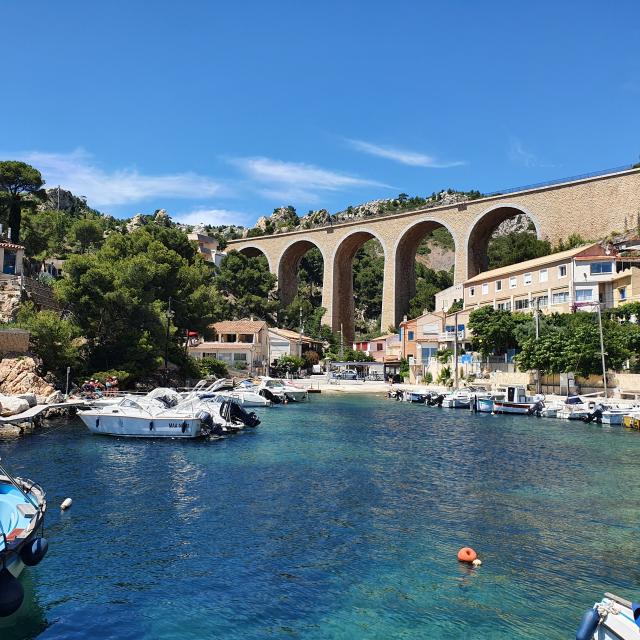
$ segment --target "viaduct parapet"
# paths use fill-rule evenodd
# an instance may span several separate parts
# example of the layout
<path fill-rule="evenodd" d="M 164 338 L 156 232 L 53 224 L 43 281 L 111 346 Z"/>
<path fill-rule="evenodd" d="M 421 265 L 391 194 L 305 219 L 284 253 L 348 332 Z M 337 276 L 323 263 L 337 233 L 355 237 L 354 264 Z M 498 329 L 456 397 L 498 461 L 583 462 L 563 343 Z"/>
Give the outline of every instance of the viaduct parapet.
<path fill-rule="evenodd" d="M 322 306 L 327 310 L 323 320 L 335 331 L 343 330 L 346 340 L 352 340 L 354 333 L 354 307 L 352 265 L 357 250 L 368 240 L 376 238 L 382 246 L 385 260 L 381 327 L 383 332 L 391 325 L 396 326 L 408 309 L 410 300 L 415 294 L 415 258 L 417 249 L 422 240 L 436 228 L 445 226 L 455 241 L 455 283 L 461 282 L 485 270 L 487 263 L 487 247 L 491 234 L 501 222 L 518 214 L 526 214 L 535 225 L 538 237 L 555 243 L 575 233 L 594 241 L 611 233 L 640 228 L 640 168 L 622 171 L 487 197 L 454 205 L 424 209 L 291 232 L 232 241 L 227 248 L 252 255 L 264 254 L 273 273 L 277 275 L 280 298 L 286 305 L 292 301 L 297 292 L 297 273 L 300 261 L 309 248 L 318 247 L 324 260 Z"/>

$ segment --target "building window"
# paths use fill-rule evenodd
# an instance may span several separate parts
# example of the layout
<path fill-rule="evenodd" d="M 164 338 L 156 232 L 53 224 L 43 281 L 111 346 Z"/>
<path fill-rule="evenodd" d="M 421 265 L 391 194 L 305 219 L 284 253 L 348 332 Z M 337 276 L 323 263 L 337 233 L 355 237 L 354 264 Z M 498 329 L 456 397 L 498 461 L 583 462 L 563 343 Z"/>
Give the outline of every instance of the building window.
<path fill-rule="evenodd" d="M 512 289 L 517 287 L 517 276 L 511 276 L 509 280 L 509 287 Z"/>
<path fill-rule="evenodd" d="M 532 275 L 529 271 L 529 273 L 525 273 L 523 277 L 524 285 L 531 285 L 532 283 Z"/>
<path fill-rule="evenodd" d="M 495 291 L 497 292 L 502 290 L 502 280 L 499 280 L 495 282 Z"/>
<path fill-rule="evenodd" d="M 497 309 L 507 311 L 511 311 L 511 302 L 509 301 L 503 301 L 505 302 L 501 302 L 497 303 Z"/>
<path fill-rule="evenodd" d="M 558 267 L 558 278 L 563 278 L 567 276 L 567 266 L 565 265 L 561 265 L 559 266 Z"/>
<path fill-rule="evenodd" d="M 575 298 L 577 302 L 588 302 L 593 300 L 593 289 L 577 289 L 575 293 L 576 293 Z"/>
<path fill-rule="evenodd" d="M 377 344 L 376 342 L 376 350 L 378 351 L 382 351 L 384 347 L 382 342 L 378 342 Z"/>
<path fill-rule="evenodd" d="M 554 292 L 552 295 L 552 304 L 561 304 L 569 302 L 569 293 L 565 291 L 563 292 Z"/>
<path fill-rule="evenodd" d="M 626 287 L 620 287 L 619 290 L 619 296 L 620 300 L 626 300 Z"/>
<path fill-rule="evenodd" d="M 597 262 L 590 264 L 590 274 L 592 275 L 605 274 L 612 273 L 612 262 Z"/>
<path fill-rule="evenodd" d="M 549 298 L 548 295 L 541 295 L 536 298 L 536 300 L 535 304 L 536 304 L 540 307 L 548 306 L 549 302 Z"/>
<path fill-rule="evenodd" d="M 482 293 L 483 295 L 487 295 L 489 292 L 489 287 L 488 283 L 483 283 L 482 286 Z"/>
<path fill-rule="evenodd" d="M 515 301 L 515 310 L 519 310 L 528 309 L 529 307 L 529 300 L 530 299 L 526 298 L 524 299 L 520 299 Z"/>
<path fill-rule="evenodd" d="M 547 282 L 548 280 L 548 270 L 546 269 L 541 269 L 539 272 L 539 282 Z"/>
<path fill-rule="evenodd" d="M 470 297 L 474 297 L 475 295 L 475 287 L 471 286 L 473 287 L 470 287 L 469 292 Z"/>
<path fill-rule="evenodd" d="M 413 341 L 414 339 L 414 331 L 409 330 L 408 333 L 408 341 Z"/>

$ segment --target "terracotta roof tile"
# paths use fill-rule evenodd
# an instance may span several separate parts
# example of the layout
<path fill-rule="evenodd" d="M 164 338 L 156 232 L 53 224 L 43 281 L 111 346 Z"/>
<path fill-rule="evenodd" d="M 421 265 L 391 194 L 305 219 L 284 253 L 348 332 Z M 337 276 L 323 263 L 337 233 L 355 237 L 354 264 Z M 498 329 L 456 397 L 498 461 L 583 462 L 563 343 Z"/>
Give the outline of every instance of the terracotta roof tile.
<path fill-rule="evenodd" d="M 251 334 L 258 333 L 261 329 L 266 328 L 266 322 L 262 321 L 242 320 L 236 321 L 223 321 L 215 323 L 210 326 L 218 333 L 244 333 Z"/>

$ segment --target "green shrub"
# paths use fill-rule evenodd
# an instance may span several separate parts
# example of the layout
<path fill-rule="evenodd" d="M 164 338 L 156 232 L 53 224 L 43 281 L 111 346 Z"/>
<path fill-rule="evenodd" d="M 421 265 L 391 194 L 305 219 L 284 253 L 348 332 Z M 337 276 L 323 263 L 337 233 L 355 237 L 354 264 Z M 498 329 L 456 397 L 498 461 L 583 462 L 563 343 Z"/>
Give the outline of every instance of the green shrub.
<path fill-rule="evenodd" d="M 209 357 L 205 357 L 197 361 L 198 371 L 202 377 L 215 376 L 220 378 L 228 376 L 228 368 L 226 363 L 217 359 Z"/>

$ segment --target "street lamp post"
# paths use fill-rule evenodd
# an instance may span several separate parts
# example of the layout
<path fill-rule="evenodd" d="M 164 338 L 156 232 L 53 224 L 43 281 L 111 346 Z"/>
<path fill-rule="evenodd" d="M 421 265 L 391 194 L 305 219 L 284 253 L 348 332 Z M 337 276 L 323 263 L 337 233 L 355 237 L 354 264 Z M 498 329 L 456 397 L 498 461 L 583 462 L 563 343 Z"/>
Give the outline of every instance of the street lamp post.
<path fill-rule="evenodd" d="M 168 378 L 168 352 L 169 348 L 170 328 L 171 318 L 173 317 L 174 313 L 171 308 L 172 299 L 169 296 L 168 304 L 168 308 L 166 314 L 167 321 L 166 326 L 165 346 L 164 361 L 164 380 L 166 385 Z"/>

